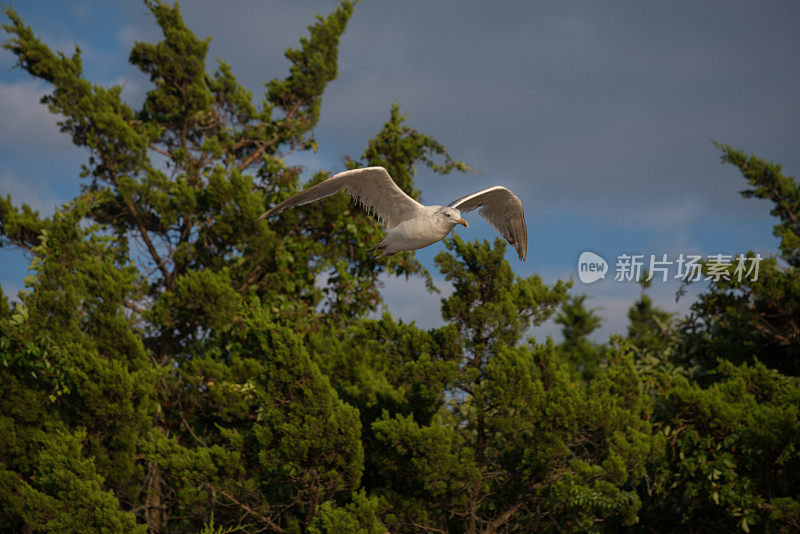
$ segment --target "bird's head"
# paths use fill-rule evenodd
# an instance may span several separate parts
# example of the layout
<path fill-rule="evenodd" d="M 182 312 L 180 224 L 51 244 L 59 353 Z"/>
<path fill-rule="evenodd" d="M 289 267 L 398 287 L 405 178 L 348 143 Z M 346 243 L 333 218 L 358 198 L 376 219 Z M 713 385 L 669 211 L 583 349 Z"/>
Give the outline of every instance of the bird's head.
<path fill-rule="evenodd" d="M 463 219 L 459 210 L 451 207 L 442 207 L 439 211 L 440 216 L 442 217 L 445 222 L 451 223 L 453 228 L 456 224 L 460 224 L 468 228 L 469 228 L 468 223 Z"/>

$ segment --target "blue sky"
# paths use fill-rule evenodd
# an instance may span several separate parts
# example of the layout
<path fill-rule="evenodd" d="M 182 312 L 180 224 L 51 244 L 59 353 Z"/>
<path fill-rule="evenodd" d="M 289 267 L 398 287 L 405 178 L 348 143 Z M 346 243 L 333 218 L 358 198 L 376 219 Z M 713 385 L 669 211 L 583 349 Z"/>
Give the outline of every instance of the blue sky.
<path fill-rule="evenodd" d="M 520 277 L 540 273 L 547 282 L 576 276 L 576 259 L 585 249 L 597 252 L 613 265 L 618 254 L 738 253 L 754 250 L 766 256 L 778 250 L 767 201 L 741 199 L 745 183 L 734 168 L 722 165 L 711 140 L 727 143 L 783 165 L 787 174 L 797 175 L 800 164 L 797 126 L 800 122 L 799 4 L 795 2 L 671 2 L 667 3 L 415 1 L 366 0 L 357 6 L 340 47 L 340 75 L 326 93 L 317 134 L 321 151 L 293 158 L 311 171 L 341 171 L 343 155 L 358 156 L 388 116 L 390 104 L 399 101 L 410 125 L 435 137 L 457 158 L 469 162 L 480 174 L 440 177 L 421 168 L 416 181 L 426 203 L 442 204 L 492 184 L 506 185 L 524 201 L 529 229 L 529 260 L 522 264 L 511 250 L 507 257 Z M 49 214 L 78 191 L 80 166 L 88 155 L 57 130 L 56 120 L 38 101 L 49 88 L 13 66 L 14 58 L 5 50 L 0 55 L 0 192 Z M 222 58 L 260 102 L 264 80 L 285 75 L 289 64 L 282 54 L 313 21 L 314 13 L 329 13 L 334 2 L 184 0 L 180 7 L 189 26 L 200 36 L 210 36 L 209 70 Z M 11 4 L 49 45 L 70 54 L 76 43 L 82 48 L 86 77 L 99 84 L 124 84 L 123 96 L 135 106 L 147 92 L 147 79 L 126 63 L 133 41 L 159 39 L 158 29 L 141 2 L 57 1 L 28 0 Z M 597 340 L 626 329 L 626 310 L 640 294 L 637 284 L 615 282 L 611 276 L 592 285 L 574 284 L 606 318 Z M 421 280 L 386 280 L 385 295 L 391 312 L 426 327 L 440 324 L 438 296 L 426 294 Z M 0 285 L 11 296 L 23 287 L 28 259 L 19 252 L 0 248 Z M 658 305 L 685 314 L 699 287 L 675 304 L 676 283 L 655 282 L 649 291 Z M 493 231 L 475 214 L 462 237 L 495 239 Z M 435 245 L 418 253 L 421 260 L 436 274 L 432 259 L 443 247 Z M 535 330 L 536 336 L 556 332 L 552 324 Z"/>

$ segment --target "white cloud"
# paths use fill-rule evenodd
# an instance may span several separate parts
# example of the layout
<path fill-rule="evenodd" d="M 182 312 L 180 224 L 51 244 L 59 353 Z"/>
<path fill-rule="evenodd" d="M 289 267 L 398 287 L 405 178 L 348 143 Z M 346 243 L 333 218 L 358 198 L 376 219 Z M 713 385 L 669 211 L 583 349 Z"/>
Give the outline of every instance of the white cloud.
<path fill-rule="evenodd" d="M 141 25 L 135 24 L 130 24 L 124 27 L 117 35 L 117 41 L 121 46 L 123 50 L 130 50 L 136 42 L 157 42 L 163 38 L 163 34 L 161 33 L 152 16 L 147 16 L 140 19 Z"/>
<path fill-rule="evenodd" d="M 442 291 L 440 295 L 428 293 L 422 279 L 414 277 L 407 280 L 401 278 L 384 276 L 380 279 L 385 285 L 381 292 L 387 307 L 394 317 L 402 319 L 407 322 L 415 321 L 420 328 L 426 329 L 440 327 L 445 323 L 441 316 L 441 300 L 453 293 L 453 286 L 442 279 L 435 278 L 435 285 Z M 627 314 L 629 309 L 640 296 L 641 288 L 638 284 L 611 281 L 602 285 L 594 286 L 585 286 L 579 283 L 574 286 L 571 293 L 576 294 L 586 293 L 588 297 L 584 305 L 591 309 L 596 309 L 596 313 L 603 319 L 602 325 L 590 336 L 593 341 L 604 344 L 612 334 L 627 335 L 628 319 Z M 671 283 L 664 284 L 655 281 L 647 292 L 656 307 L 675 313 L 677 318 L 685 316 L 704 284 L 700 284 L 689 288 L 688 294 L 675 303 L 675 295 L 679 284 Z M 549 335 L 557 342 L 561 340 L 560 326 L 551 319 L 541 325 L 530 329 L 529 334 L 541 342 Z M 546 283 L 552 283 L 547 276 Z M 570 276 L 562 276 L 566 281 Z"/>
<path fill-rule="evenodd" d="M 595 343 L 607 343 L 612 334 L 627 336 L 628 326 L 628 310 L 641 297 L 641 286 L 634 282 L 619 282 L 614 280 L 614 265 L 610 264 L 611 271 L 606 279 L 593 284 L 584 284 L 578 281 L 575 271 L 569 272 L 553 267 L 544 267 L 538 271 L 546 284 L 551 285 L 560 279 L 566 281 L 572 278 L 574 284 L 569 294 L 578 295 L 585 294 L 587 298 L 584 304 L 587 309 L 594 310 L 602 319 L 601 326 L 588 337 Z M 705 282 L 699 282 L 689 286 L 677 303 L 674 298 L 681 284 L 676 279 L 663 282 L 655 278 L 646 293 L 652 300 L 654 306 L 674 314 L 676 318 L 683 318 L 689 313 L 691 305 L 697 300 L 697 296 L 708 286 Z M 543 342 L 548 335 L 557 343 L 563 339 L 560 326 L 552 318 L 540 326 L 531 328 L 528 334 L 535 337 L 539 342 Z"/>
<path fill-rule="evenodd" d="M 110 85 L 117 85 L 122 86 L 121 99 L 134 109 L 139 109 L 146 98 L 147 92 L 151 88 L 149 82 L 144 74 L 132 68 L 130 68 L 125 76 L 121 76 L 113 80 Z"/>
<path fill-rule="evenodd" d="M 13 282 L 6 281 L 0 281 L 0 285 L 5 296 L 9 303 L 19 302 L 18 295 L 20 291 L 24 289 L 24 286 L 18 284 Z"/>
<path fill-rule="evenodd" d="M 302 171 L 301 175 L 304 180 L 308 179 L 320 170 L 332 172 L 337 172 L 341 170 L 345 170 L 339 162 L 330 158 L 323 156 L 320 152 L 306 151 L 296 151 L 284 157 L 284 161 L 287 166 L 302 166 Z"/>
<path fill-rule="evenodd" d="M 395 318 L 399 318 L 406 322 L 415 322 L 417 326 L 423 329 L 436 328 L 444 324 L 441 314 L 441 300 L 453 293 L 453 287 L 443 279 L 434 278 L 434 285 L 442 292 L 439 294 L 429 293 L 425 287 L 424 279 L 417 277 L 407 278 L 383 275 L 380 279 L 384 286 L 381 290 L 386 306 L 390 312 Z"/>
<path fill-rule="evenodd" d="M 596 313 L 602 317 L 603 323 L 594 334 L 590 336 L 593 341 L 602 343 L 608 341 L 609 336 L 613 334 L 626 335 L 629 321 L 627 315 L 630 308 L 641 296 L 641 288 L 638 284 L 631 282 L 617 282 L 612 279 L 592 288 L 579 285 L 573 292 L 579 293 L 584 292 L 589 296 L 585 304 L 589 308 L 598 308 Z M 676 318 L 681 318 L 687 315 L 692 304 L 705 285 L 701 283 L 689 287 L 686 294 L 676 303 L 675 296 L 680 284 L 671 282 L 665 283 L 654 280 L 652 286 L 647 290 L 647 294 L 652 300 L 655 306 L 664 310 L 674 313 Z"/>
<path fill-rule="evenodd" d="M 24 180 L 19 178 L 9 171 L 2 171 L 0 174 L 0 194 L 4 195 L 10 195 L 13 203 L 17 206 L 21 206 L 23 203 L 29 205 L 33 209 L 39 212 L 40 216 L 47 217 L 55 213 L 56 208 L 67 201 L 67 199 L 61 199 L 57 197 L 48 185 Z"/>
<path fill-rule="evenodd" d="M 46 92 L 44 83 L 36 80 L 28 80 L 19 82 L 0 82 L 0 115 L 3 119 L 0 123 L 0 143 L 11 147 L 17 152 L 36 153 L 66 150 L 72 147 L 70 137 L 60 132 L 57 123 L 58 117 L 50 112 L 39 100 Z"/>

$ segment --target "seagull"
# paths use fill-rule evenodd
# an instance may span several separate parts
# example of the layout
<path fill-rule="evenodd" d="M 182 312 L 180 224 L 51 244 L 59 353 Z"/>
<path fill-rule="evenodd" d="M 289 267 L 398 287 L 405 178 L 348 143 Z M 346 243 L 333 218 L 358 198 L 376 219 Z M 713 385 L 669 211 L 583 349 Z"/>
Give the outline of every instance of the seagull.
<path fill-rule="evenodd" d="M 379 258 L 405 251 L 421 249 L 442 240 L 458 224 L 470 228 L 461 214 L 480 208 L 479 214 L 515 248 L 521 261 L 525 261 L 527 249 L 527 231 L 522 202 L 506 187 L 494 186 L 461 198 L 445 206 L 424 206 L 410 197 L 398 187 L 384 167 L 374 166 L 341 172 L 324 181 L 310 187 L 276 205 L 259 217 L 257 221 L 262 221 L 287 209 L 307 204 L 333 195 L 344 188 L 352 198 L 370 212 L 374 213 L 387 230 L 386 238 L 367 252 L 380 251 Z"/>

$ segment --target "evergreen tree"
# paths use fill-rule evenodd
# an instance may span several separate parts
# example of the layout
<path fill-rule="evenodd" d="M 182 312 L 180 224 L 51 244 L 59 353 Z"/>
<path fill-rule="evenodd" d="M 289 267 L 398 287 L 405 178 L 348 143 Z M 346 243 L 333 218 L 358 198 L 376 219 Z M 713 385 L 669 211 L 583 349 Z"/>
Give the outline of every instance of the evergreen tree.
<path fill-rule="evenodd" d="M 79 224 L 93 203 L 93 197 L 81 197 L 51 219 L 41 222 L 41 229 L 32 248 L 34 274 L 27 279 L 28 290 L 20 294 L 21 302 L 0 319 L 0 425 L 2 429 L 0 502 L 9 503 L 0 510 L 1 525 L 14 531 L 26 527 L 48 532 L 80 532 L 87 528 L 110 532 L 136 531 L 133 515 L 126 512 L 137 499 L 136 489 L 143 473 L 137 462 L 137 439 L 151 425 L 153 408 L 152 393 L 156 375 L 149 366 L 145 350 L 120 301 L 135 291 L 135 271 L 110 237 L 99 235 L 97 226 L 83 227 Z"/>
<path fill-rule="evenodd" d="M 343 0 L 328 17 L 318 17 L 296 49 L 288 50 L 289 76 L 270 80 L 258 105 L 223 62 L 209 75 L 205 58 L 209 45 L 187 29 L 176 6 L 145 0 L 165 38 L 157 43 L 136 43 L 129 60 L 150 77 L 151 89 L 138 109 L 121 99 L 121 87 L 107 88 L 84 79 L 79 49 L 71 56 L 54 52 L 8 7 L 5 48 L 15 53 L 20 67 L 53 86 L 43 102 L 62 118 L 60 127 L 89 152 L 81 194 L 49 218 L 0 197 L 0 245 L 21 248 L 31 261 L 25 290 L 11 306 L 0 289 L 0 529 L 16 532 L 414 532 L 751 530 L 788 532 L 800 528 L 798 336 L 800 289 L 800 189 L 779 167 L 722 145 L 724 161 L 737 165 L 752 186 L 744 194 L 772 200 L 781 255 L 761 262 L 758 279 L 734 279 L 734 265 L 696 302 L 691 319 L 677 325 L 644 294 L 631 309 L 629 336 L 601 348 L 586 340 L 600 319 L 560 281 L 549 287 L 538 276 L 518 278 L 504 259 L 505 244 L 448 239 L 435 264 L 455 289 L 441 304 L 446 326 L 427 331 L 385 315 L 369 317 L 380 306 L 379 275 L 422 276 L 433 289 L 430 276 L 410 252 L 376 262 L 365 250 L 381 238 L 379 223 L 342 194 L 260 225 L 255 220 L 265 208 L 300 190 L 300 169 L 284 165 L 287 152 L 317 149 L 313 134 L 326 86 L 337 74 L 337 48 L 354 5 Z M 347 158 L 347 166 L 383 165 L 410 196 L 418 197 L 412 177 L 420 162 L 441 174 L 471 170 L 434 139 L 408 126 L 397 104 L 359 158 Z M 565 340 L 558 346 L 523 339 L 527 330 L 557 312 Z M 309 183 L 329 177 L 321 171 Z"/>
<path fill-rule="evenodd" d="M 284 331 L 284 341 L 241 342 L 237 351 L 227 348 L 237 327 L 255 322 L 268 331 L 287 325 L 299 333 L 351 323 L 379 306 L 378 276 L 383 273 L 429 276 L 410 252 L 376 263 L 366 251 L 381 231 L 376 221 L 342 194 L 311 209 L 294 210 L 268 225 L 255 222 L 265 208 L 298 191 L 300 169 L 284 165 L 285 153 L 318 148 L 313 135 L 326 85 L 337 76 L 337 46 L 354 6 L 345 0 L 328 17 L 319 17 L 297 48 L 286 51 L 292 67 L 287 78 L 271 80 L 259 106 L 221 61 L 212 75 L 206 71 L 207 40 L 199 39 L 185 26 L 177 6 L 145 1 L 165 36 L 156 44 L 136 42 L 129 60 L 149 76 L 152 86 L 139 110 L 120 99 L 121 87 L 96 85 L 83 76 L 80 49 L 70 56 L 50 50 L 10 7 L 5 47 L 16 55 L 19 66 L 54 88 L 42 101 L 62 118 L 61 129 L 89 151 L 81 208 L 70 215 L 70 239 L 57 234 L 62 214 L 45 221 L 27 206 L 15 207 L 9 197 L 0 201 L 0 246 L 17 246 L 32 254 L 36 276 L 28 281 L 29 294 L 14 310 L 0 309 L 9 327 L 3 347 L 10 375 L 3 398 L 13 398 L 12 387 L 42 392 L 18 409 L 4 402 L 10 426 L 40 429 L 26 414 L 41 413 L 51 395 L 66 408 L 58 418 L 71 433 L 87 428 L 87 455 L 122 509 L 154 532 L 251 521 L 274 531 L 308 527 L 324 506 L 329 519 L 373 509 L 371 499 L 348 502 L 363 469 L 363 448 L 358 440 L 358 413 L 342 403 L 303 348 Z M 384 164 L 409 194 L 416 196 L 412 176 L 419 161 L 441 173 L 469 168 L 451 158 L 440 143 L 406 125 L 397 105 L 392 107 L 388 123 L 353 165 Z M 7 449 L 6 468 L 21 485 L 36 474 L 30 452 L 21 445 Z M 291 446 L 296 437 L 317 428 L 321 450 Z M 14 525 L 29 524 L 19 511 L 9 511 L 7 521 Z M 343 433 L 327 447 L 323 435 L 329 431 Z M 83 234 L 77 222 L 83 217 L 95 224 Z M 8 494 L 19 494 L 17 483 L 5 486 Z M 316 283 L 325 272 L 329 278 L 320 291 Z M 272 387 L 289 395 L 272 398 Z M 328 178 L 319 172 L 311 182 Z"/>
<path fill-rule="evenodd" d="M 588 381 L 596 375 L 603 356 L 603 348 L 588 340 L 588 336 L 602 324 L 602 318 L 593 310 L 587 309 L 584 304 L 587 296 L 583 295 L 576 296 L 572 295 L 562 305 L 559 312 L 554 321 L 562 326 L 563 342 L 557 346 L 558 354 L 583 378 Z"/>
<path fill-rule="evenodd" d="M 774 233 L 781 238 L 780 255 L 787 265 L 781 266 L 776 258 L 766 258 L 759 264 L 758 277 L 736 275 L 737 261 L 724 268 L 705 263 L 704 274 L 723 273 L 692 306 L 693 313 L 678 329 L 670 331 L 667 356 L 675 366 L 661 366 L 654 378 L 655 421 L 667 439 L 666 453 L 649 468 L 654 480 L 647 492 L 642 518 L 654 530 L 705 531 L 709 530 L 736 531 L 790 532 L 800 528 L 800 476 L 798 397 L 796 324 L 800 318 L 797 307 L 798 284 L 796 251 L 800 232 L 797 223 L 800 193 L 793 179 L 782 174 L 780 167 L 720 144 L 725 162 L 737 165 L 752 187 L 742 193 L 748 197 L 770 198 L 774 205 L 772 212 L 779 220 Z M 751 251 L 746 262 L 755 257 Z"/>
<path fill-rule="evenodd" d="M 544 285 L 538 276 L 525 279 L 516 278 L 504 258 L 505 244 L 497 239 L 493 248 L 487 243 L 465 243 L 456 235 L 445 243 L 456 255 L 442 252 L 435 260 L 456 291 L 442 303 L 443 314 L 457 329 L 456 343 L 461 356 L 448 381 L 447 399 L 431 422 L 417 421 L 413 415 L 387 414 L 371 425 L 385 453 L 377 463 L 385 487 L 374 490 L 388 502 L 387 521 L 393 532 L 429 530 L 464 532 L 587 530 L 605 523 L 619 525 L 634 524 L 639 503 L 635 488 L 644 474 L 644 463 L 658 447 L 658 440 L 652 441 L 647 419 L 651 403 L 641 388 L 629 354 L 621 350 L 614 353 L 608 369 L 589 387 L 573 378 L 568 369 L 559 363 L 553 345 L 518 344 L 529 325 L 542 323 L 566 300 L 568 284 Z"/>
<path fill-rule="evenodd" d="M 310 524 L 325 502 L 344 503 L 358 486 L 363 466 L 363 451 L 357 410 L 339 399 L 329 382 L 309 356 L 299 338 L 288 329 L 276 324 L 263 309 L 256 309 L 238 318 L 228 336 L 206 355 L 189 363 L 186 375 L 194 377 L 193 388 L 206 391 L 204 396 L 187 395 L 179 402 L 196 404 L 188 406 L 185 428 L 195 442 L 190 448 L 179 439 L 153 433 L 150 455 L 156 458 L 166 485 L 174 495 L 171 511 L 182 518 L 171 523 L 186 531 L 194 531 L 207 520 L 209 502 L 215 508 L 215 522 L 222 524 L 248 524 L 253 530 L 290 531 Z"/>
<path fill-rule="evenodd" d="M 778 257 L 768 257 L 759 262 L 757 273 L 749 270 L 756 255 L 750 251 L 745 262 L 745 272 L 737 273 L 738 260 L 733 259 L 724 276 L 710 283 L 709 290 L 691 307 L 695 315 L 687 326 L 689 352 L 686 357 L 707 368 L 715 367 L 719 358 L 738 363 L 751 362 L 755 359 L 786 374 L 800 376 L 800 187 L 792 177 L 784 175 L 780 166 L 724 145 L 717 145 L 722 151 L 723 162 L 733 164 L 740 170 L 750 187 L 742 192 L 743 196 L 769 199 L 773 206 L 770 213 L 778 219 L 773 232 L 780 240 Z"/>
<path fill-rule="evenodd" d="M 667 443 L 664 456 L 650 468 L 654 478 L 645 496 L 643 523 L 651 526 L 650 531 L 750 531 L 751 527 L 763 532 L 790 532 L 800 528 L 800 419 L 798 413 L 800 402 L 800 380 L 785 376 L 760 364 L 735 366 L 725 361 L 718 369 L 715 383 L 705 389 L 681 376 L 663 378 L 663 388 L 656 403 L 656 416 Z"/>
<path fill-rule="evenodd" d="M 647 280 L 647 271 L 645 271 L 640 284 L 642 288 L 640 298 L 628 311 L 629 324 L 628 329 L 628 338 L 633 346 L 644 352 L 663 352 L 669 344 L 669 331 L 673 317 L 670 313 L 660 309 L 653 305 L 653 301 L 646 293 L 647 288 L 651 285 L 651 280 Z"/>

